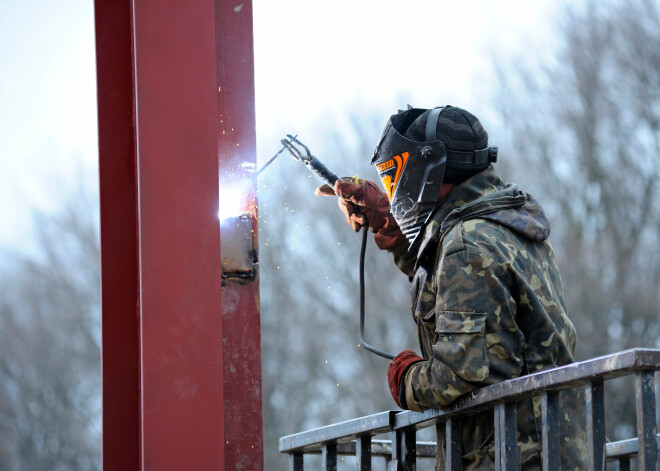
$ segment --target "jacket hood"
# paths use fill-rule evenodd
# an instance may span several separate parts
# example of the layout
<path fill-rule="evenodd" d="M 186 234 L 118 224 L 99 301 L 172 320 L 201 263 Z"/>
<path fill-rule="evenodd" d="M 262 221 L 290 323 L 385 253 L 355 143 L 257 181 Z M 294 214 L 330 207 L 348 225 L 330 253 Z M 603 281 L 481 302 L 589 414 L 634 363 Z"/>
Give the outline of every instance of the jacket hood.
<path fill-rule="evenodd" d="M 470 219 L 480 218 L 499 224 L 529 240 L 539 242 L 548 239 L 550 232 L 550 225 L 540 204 L 530 195 L 522 191 L 514 184 L 504 183 L 496 173 L 491 165 L 485 170 L 475 175 L 454 188 L 451 192 L 447 200 L 437 207 L 426 226 L 423 239 L 418 252 L 420 256 L 429 243 L 439 241 L 442 234 L 459 222 Z"/>

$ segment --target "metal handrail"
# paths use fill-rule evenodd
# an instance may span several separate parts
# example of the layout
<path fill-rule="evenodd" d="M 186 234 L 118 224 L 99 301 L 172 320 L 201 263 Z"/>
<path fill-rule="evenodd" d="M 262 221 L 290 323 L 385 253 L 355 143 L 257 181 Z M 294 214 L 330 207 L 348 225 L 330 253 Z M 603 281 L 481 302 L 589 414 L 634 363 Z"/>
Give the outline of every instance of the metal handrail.
<path fill-rule="evenodd" d="M 351 442 L 355 442 L 355 452 L 361 470 L 369 470 L 373 435 L 392 433 L 390 469 L 412 469 L 417 455 L 415 437 L 416 430 L 431 426 L 445 425 L 448 437 L 459 436 L 461 418 L 486 410 L 494 410 L 496 423 L 501 420 L 502 427 L 496 427 L 496 470 L 516 469 L 515 442 L 515 403 L 533 396 L 542 396 L 543 427 L 549 438 L 542 451 L 543 462 L 558 463 L 559 437 L 556 398 L 559 391 L 586 385 L 587 438 L 590 469 L 601 469 L 604 465 L 603 457 L 620 460 L 624 467 L 630 456 L 637 456 L 638 469 L 656 470 L 658 442 L 655 423 L 655 392 L 653 386 L 653 372 L 660 369 L 660 350 L 633 349 L 524 376 L 479 389 L 461 398 L 451 405 L 441 410 L 428 410 L 424 412 L 388 411 L 280 438 L 279 450 L 291 456 L 291 470 L 302 470 L 304 453 L 323 453 L 325 469 L 334 469 L 332 463 L 336 463 L 337 445 Z M 637 426 L 638 438 L 606 445 L 604 425 L 604 381 L 635 373 L 637 397 Z M 447 449 L 449 471 L 461 469 L 459 449 Z M 385 448 L 380 444 L 381 455 L 387 455 Z"/>

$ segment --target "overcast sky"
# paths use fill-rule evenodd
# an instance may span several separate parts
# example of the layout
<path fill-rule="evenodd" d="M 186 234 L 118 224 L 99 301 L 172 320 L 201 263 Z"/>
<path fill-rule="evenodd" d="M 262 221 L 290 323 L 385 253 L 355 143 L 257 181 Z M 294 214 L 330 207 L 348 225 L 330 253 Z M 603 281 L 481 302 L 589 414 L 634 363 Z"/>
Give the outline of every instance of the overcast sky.
<path fill-rule="evenodd" d="M 553 23 L 560 2 L 548 0 L 527 1 L 519 0 L 425 1 L 356 0 L 314 1 L 308 0 L 254 1 L 258 152 L 260 161 L 276 152 L 277 139 L 283 132 L 312 133 L 320 118 L 350 108 L 366 106 L 385 109 L 384 120 L 406 99 L 419 108 L 448 103 L 465 107 L 478 114 L 491 93 L 490 54 L 494 49 L 509 53 L 525 51 L 532 57 L 552 42 Z M 0 245 L 20 244 L 29 232 L 33 208 L 54 210 L 66 191 L 78 183 L 95 190 L 97 152 L 93 4 L 91 0 L 0 0 L 0 199 L 3 203 Z"/>

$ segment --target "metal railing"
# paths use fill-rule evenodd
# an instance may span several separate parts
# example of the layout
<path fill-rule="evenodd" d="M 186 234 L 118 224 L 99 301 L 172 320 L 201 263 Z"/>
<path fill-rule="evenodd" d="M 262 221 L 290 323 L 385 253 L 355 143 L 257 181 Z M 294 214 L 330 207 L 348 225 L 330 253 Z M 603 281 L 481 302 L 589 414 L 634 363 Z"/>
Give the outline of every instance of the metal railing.
<path fill-rule="evenodd" d="M 656 427 L 656 404 L 654 382 L 654 372 L 660 369 L 660 350 L 634 349 L 528 375 L 479 389 L 442 410 L 430 410 L 420 413 L 408 411 L 388 411 L 284 437 L 279 442 L 280 452 L 289 454 L 291 471 L 303 471 L 305 454 L 321 454 L 324 470 L 336 470 L 338 455 L 354 455 L 357 461 L 357 470 L 371 471 L 372 457 L 385 457 L 388 471 L 415 470 L 417 458 L 435 458 L 435 443 L 416 443 L 416 431 L 428 427 L 444 428 L 446 435 L 446 459 L 448 471 L 462 470 L 461 418 L 486 410 L 492 410 L 494 414 L 495 436 L 495 470 L 512 471 L 518 469 L 516 434 L 516 404 L 523 399 L 540 396 L 542 421 L 541 454 L 544 470 L 560 470 L 559 391 L 584 385 L 586 408 L 586 428 L 589 471 L 605 470 L 606 461 L 615 461 L 621 471 L 630 470 L 630 459 L 636 459 L 638 470 L 658 470 L 658 439 Z M 634 376 L 637 426 L 637 438 L 606 444 L 605 429 L 605 381 L 623 376 Z M 373 436 L 390 432 L 391 440 L 374 440 Z"/>

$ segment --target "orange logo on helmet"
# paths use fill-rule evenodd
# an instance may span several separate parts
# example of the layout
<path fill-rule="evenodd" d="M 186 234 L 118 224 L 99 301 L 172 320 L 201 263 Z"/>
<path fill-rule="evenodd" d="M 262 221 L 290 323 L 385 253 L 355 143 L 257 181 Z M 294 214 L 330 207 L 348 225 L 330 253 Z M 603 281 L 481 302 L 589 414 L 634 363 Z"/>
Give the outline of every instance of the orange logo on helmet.
<path fill-rule="evenodd" d="M 409 156 L 409 152 L 403 152 L 402 154 L 395 156 L 391 159 L 376 166 L 378 167 L 379 173 L 390 169 L 396 167 L 394 178 L 390 175 L 381 176 L 382 181 L 386 192 L 390 201 L 392 200 L 392 196 L 398 184 L 404 167 Z"/>
<path fill-rule="evenodd" d="M 378 172 L 382 172 L 391 168 L 395 165 L 395 163 L 394 159 L 391 159 L 387 161 L 377 165 Z"/>
<path fill-rule="evenodd" d="M 391 186 L 392 186 L 391 180 L 391 176 L 390 175 L 386 175 L 382 177 L 382 182 L 388 197 L 388 198 L 391 203 L 392 197 L 392 190 Z"/>

